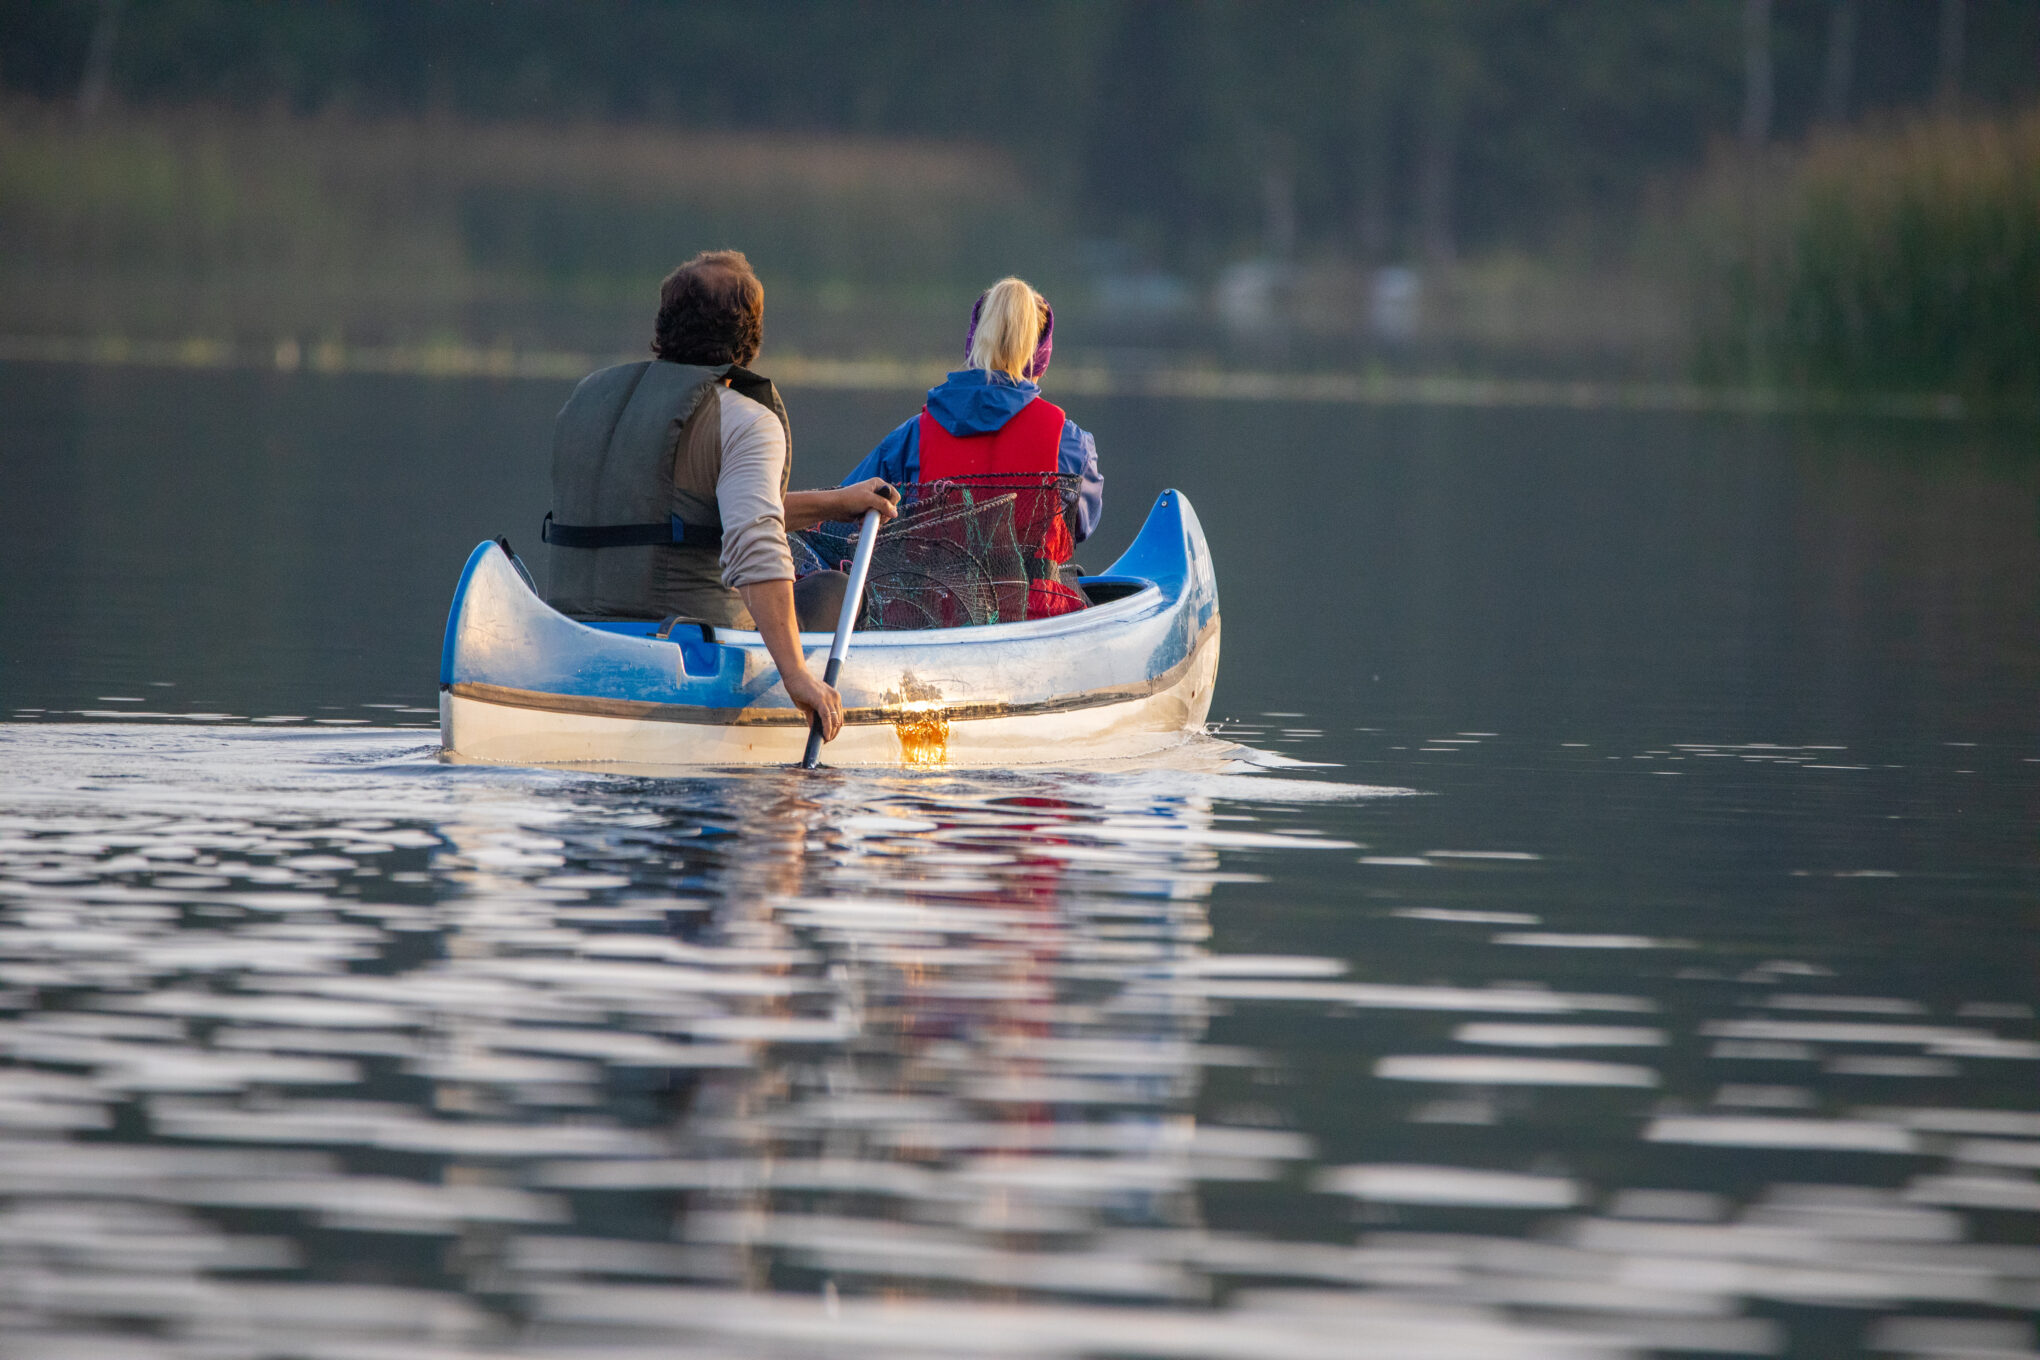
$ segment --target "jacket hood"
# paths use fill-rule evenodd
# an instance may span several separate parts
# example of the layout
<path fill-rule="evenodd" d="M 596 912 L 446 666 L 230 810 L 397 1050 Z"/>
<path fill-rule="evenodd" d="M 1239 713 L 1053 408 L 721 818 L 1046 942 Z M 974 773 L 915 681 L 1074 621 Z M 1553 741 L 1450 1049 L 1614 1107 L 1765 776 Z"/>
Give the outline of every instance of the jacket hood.
<path fill-rule="evenodd" d="M 958 437 L 996 432 L 1041 392 L 1037 383 L 979 369 L 952 371 L 942 384 L 928 392 L 927 411 L 949 434 Z"/>

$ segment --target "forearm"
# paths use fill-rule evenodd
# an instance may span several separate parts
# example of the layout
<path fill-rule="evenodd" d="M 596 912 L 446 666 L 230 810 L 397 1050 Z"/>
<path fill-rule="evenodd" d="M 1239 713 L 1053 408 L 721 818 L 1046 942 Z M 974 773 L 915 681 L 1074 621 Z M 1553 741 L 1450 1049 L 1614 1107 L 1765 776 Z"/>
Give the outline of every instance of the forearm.
<path fill-rule="evenodd" d="M 804 655 L 799 644 L 792 580 L 780 579 L 738 586 L 738 591 L 782 678 L 807 674 Z"/>
<path fill-rule="evenodd" d="M 846 499 L 841 488 L 824 490 L 790 491 L 784 497 L 784 521 L 787 532 L 795 532 L 809 528 L 821 523 L 849 518 Z"/>
<path fill-rule="evenodd" d="M 833 740 L 842 727 L 842 703 L 837 691 L 808 671 L 799 643 L 792 581 L 783 579 L 757 582 L 737 587 L 774 661 L 789 700 L 812 720 L 819 722 L 825 740 Z"/>
<path fill-rule="evenodd" d="M 801 530 L 822 522 L 859 520 L 867 511 L 877 511 L 882 523 L 892 521 L 899 513 L 899 491 L 883 479 L 874 478 L 858 483 L 832 489 L 786 493 L 783 504 L 784 523 L 789 532 Z"/>

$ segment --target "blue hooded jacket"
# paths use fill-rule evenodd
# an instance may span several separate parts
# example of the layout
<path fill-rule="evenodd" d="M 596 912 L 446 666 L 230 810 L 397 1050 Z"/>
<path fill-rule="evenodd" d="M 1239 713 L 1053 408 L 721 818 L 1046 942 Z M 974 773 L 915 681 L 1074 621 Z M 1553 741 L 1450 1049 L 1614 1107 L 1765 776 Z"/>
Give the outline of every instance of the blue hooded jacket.
<path fill-rule="evenodd" d="M 1037 383 L 979 369 L 952 371 L 942 384 L 928 392 L 927 411 L 950 435 L 965 436 L 995 432 L 1041 393 Z M 1094 531 L 1102 514 L 1102 480 L 1093 437 L 1066 417 L 1059 444 L 1058 472 L 1078 477 L 1075 538 L 1080 543 Z M 918 414 L 889 433 L 844 480 L 843 486 L 877 476 L 900 486 L 919 480 Z"/>

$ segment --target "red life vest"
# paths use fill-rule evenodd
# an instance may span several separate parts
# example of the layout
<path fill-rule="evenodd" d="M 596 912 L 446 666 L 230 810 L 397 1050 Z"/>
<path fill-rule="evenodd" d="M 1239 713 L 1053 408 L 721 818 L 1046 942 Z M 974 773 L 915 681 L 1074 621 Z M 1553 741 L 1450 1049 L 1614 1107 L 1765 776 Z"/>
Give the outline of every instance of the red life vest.
<path fill-rule="evenodd" d="M 1060 440 L 1066 417 L 1062 409 L 1038 397 L 1021 408 L 998 431 L 964 436 L 952 435 L 923 408 L 919 421 L 919 478 L 923 481 L 950 480 L 963 477 L 1005 474 L 1053 474 L 1057 472 Z"/>
<path fill-rule="evenodd" d="M 1052 475 L 1058 472 L 1061 435 L 1067 419 L 1064 410 L 1038 397 L 1021 408 L 999 430 L 960 437 L 949 432 L 923 408 L 918 425 L 919 481 L 928 482 L 997 475 Z M 1028 616 L 1050 617 L 1085 607 L 1077 592 L 1057 581 L 1038 580 L 1029 585 Z M 1063 518 L 1058 514 L 1051 521 L 1037 550 L 1057 565 L 1068 561 L 1075 545 Z"/>

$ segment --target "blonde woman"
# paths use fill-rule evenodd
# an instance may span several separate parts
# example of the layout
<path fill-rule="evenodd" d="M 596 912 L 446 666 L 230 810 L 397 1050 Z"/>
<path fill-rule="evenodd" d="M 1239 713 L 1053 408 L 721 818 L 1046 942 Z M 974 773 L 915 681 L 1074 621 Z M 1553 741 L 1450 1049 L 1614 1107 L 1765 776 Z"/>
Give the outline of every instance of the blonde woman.
<path fill-rule="evenodd" d="M 1050 363 L 1054 314 L 1047 301 L 1022 279 L 1005 277 L 981 295 L 973 308 L 965 344 L 966 368 L 951 373 L 929 393 L 922 411 L 890 432 L 843 482 L 846 487 L 878 477 L 895 485 L 992 474 L 1066 474 L 1076 477 L 1074 539 L 1080 543 L 1095 530 L 1102 511 L 1102 484 L 1093 437 L 1041 396 L 1039 381 Z"/>

